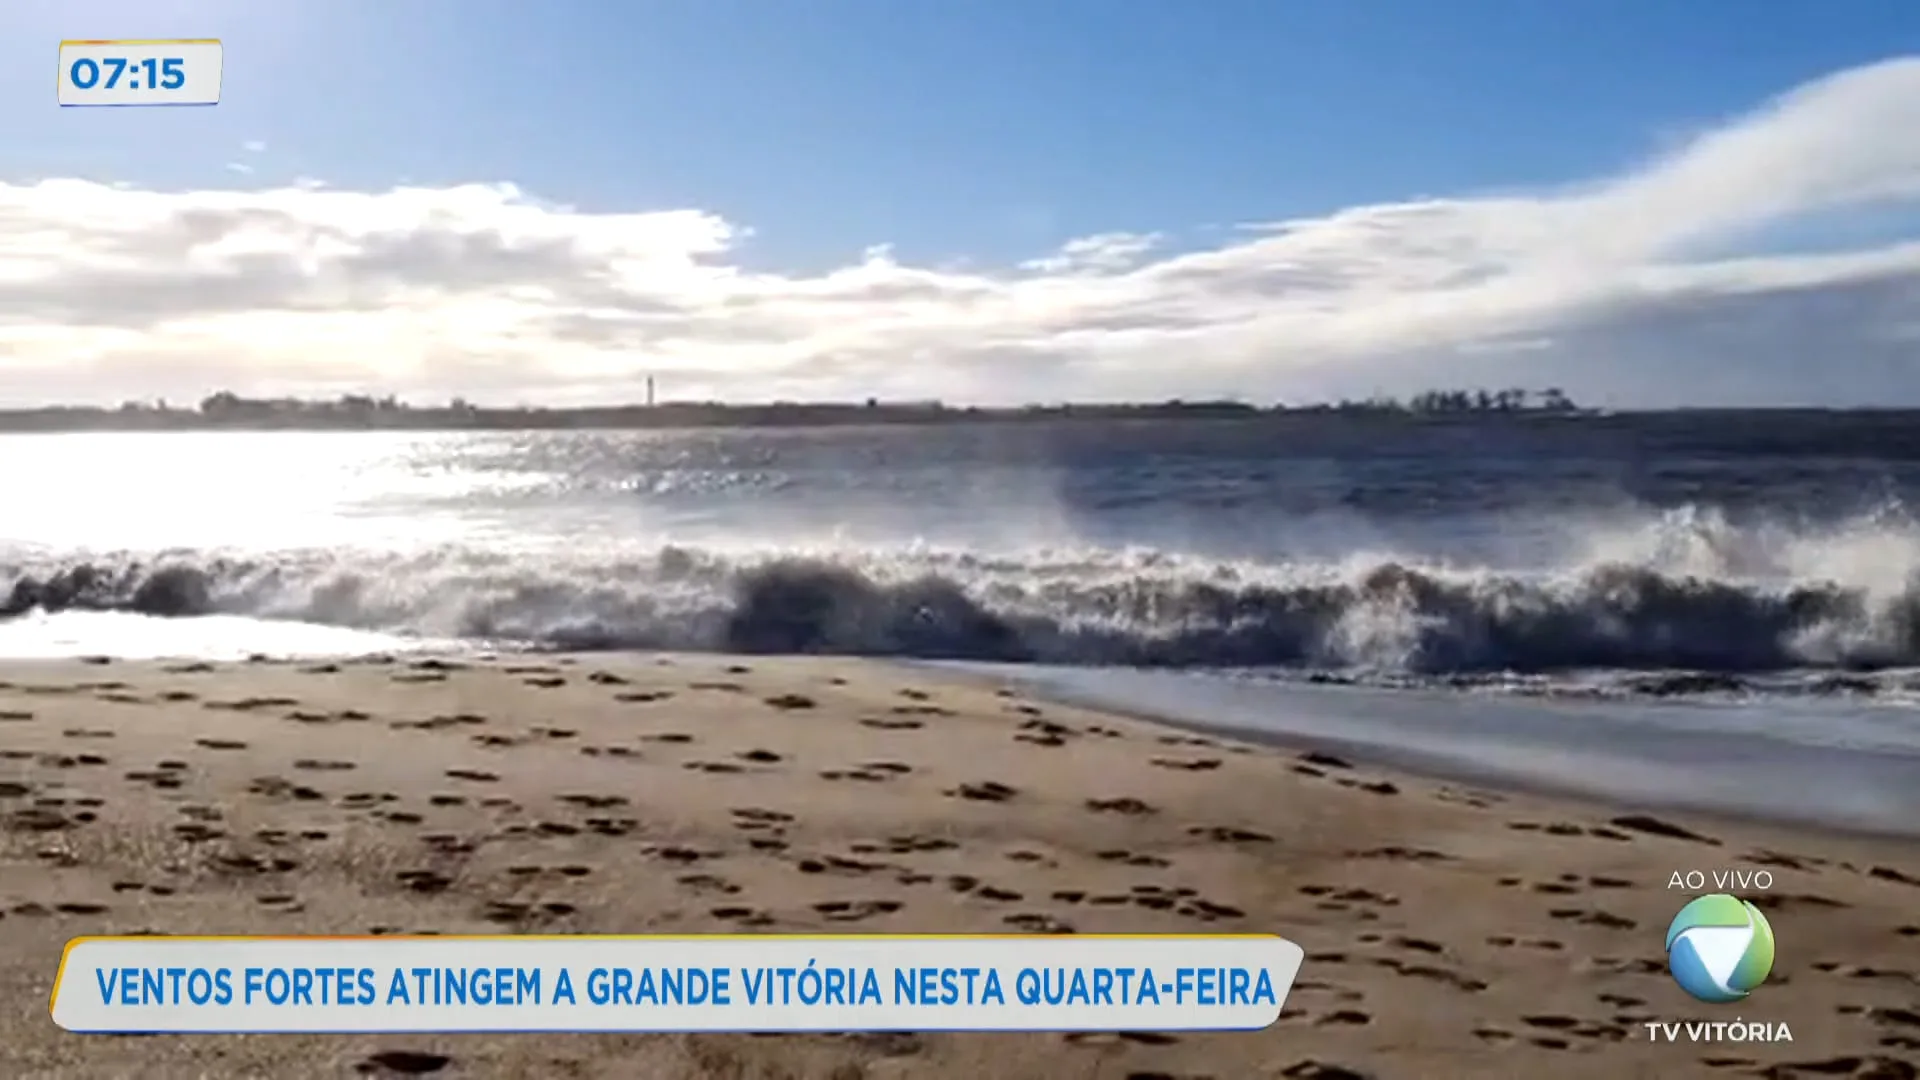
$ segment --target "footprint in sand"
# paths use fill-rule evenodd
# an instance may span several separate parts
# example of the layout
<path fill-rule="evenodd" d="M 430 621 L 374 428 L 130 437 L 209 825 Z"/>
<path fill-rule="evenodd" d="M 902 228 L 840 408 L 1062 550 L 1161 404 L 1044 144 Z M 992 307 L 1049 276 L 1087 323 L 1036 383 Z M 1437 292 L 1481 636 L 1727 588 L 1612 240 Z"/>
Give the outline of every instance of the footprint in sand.
<path fill-rule="evenodd" d="M 288 873 L 299 868 L 300 864 L 297 860 L 281 856 L 269 858 L 242 852 L 229 852 L 212 856 L 211 863 L 216 869 L 229 874 L 252 876 Z"/>
<path fill-rule="evenodd" d="M 1373 794 L 1385 796 L 1397 795 L 1400 791 L 1397 785 L 1387 781 L 1366 782 L 1350 778 L 1340 778 L 1335 782 L 1340 786 Z"/>
<path fill-rule="evenodd" d="M 817 702 L 812 698 L 798 693 L 786 693 L 764 699 L 766 704 L 773 708 L 784 711 L 805 710 L 817 707 Z"/>
<path fill-rule="evenodd" d="M 476 850 L 476 843 L 451 833 L 431 833 L 419 835 L 418 839 L 425 846 L 438 853 L 448 855 L 461 855 L 470 854 Z"/>
<path fill-rule="evenodd" d="M 1373 959 L 1376 965 L 1387 968 L 1402 976 L 1444 983 L 1470 993 L 1476 993 L 1488 989 L 1485 982 L 1452 970 L 1430 965 L 1413 963 L 1396 958 L 1386 957 Z"/>
<path fill-rule="evenodd" d="M 1174 770 L 1195 772 L 1216 770 L 1223 764 L 1222 759 L 1215 758 L 1193 759 L 1181 759 L 1157 757 L 1149 759 L 1149 765 Z"/>
<path fill-rule="evenodd" d="M 245 741 L 231 739 L 202 737 L 195 740 L 196 745 L 204 749 L 224 751 L 230 751 L 246 749 L 248 745 Z"/>
<path fill-rule="evenodd" d="M 1194 826 L 1187 829 L 1188 835 L 1221 843 L 1271 843 L 1274 839 L 1271 835 L 1248 829 L 1230 826 Z"/>
<path fill-rule="evenodd" d="M 926 853 L 948 850 L 958 850 L 959 844 L 953 840 L 942 837 L 915 835 L 900 835 L 886 838 L 885 847 L 888 852 L 895 854 Z"/>
<path fill-rule="evenodd" d="M 1149 884 L 1134 886 L 1130 894 L 1131 901 L 1135 906 L 1158 911 L 1171 910 L 1179 901 L 1181 894 L 1190 894 L 1193 890 L 1185 888 L 1176 889 Z"/>
<path fill-rule="evenodd" d="M 408 891 L 421 894 L 430 895 L 444 892 L 452 885 L 453 879 L 445 874 L 429 869 L 400 870 L 394 877 L 402 887 Z"/>
<path fill-rule="evenodd" d="M 730 812 L 735 819 L 736 827 L 747 829 L 787 823 L 795 820 L 794 815 L 781 811 L 755 807 L 732 808 Z"/>
<path fill-rule="evenodd" d="M 622 746 L 597 746 L 587 745 L 579 748 L 579 753 L 584 756 L 595 757 L 602 756 L 625 759 L 638 759 L 645 756 L 638 749 Z"/>
<path fill-rule="evenodd" d="M 952 797 L 970 801 L 1003 802 L 1009 801 L 1017 795 L 1017 789 L 995 781 L 980 781 L 982 782 L 964 783 L 955 788 L 946 790 L 943 794 Z"/>
<path fill-rule="evenodd" d="M 1140 799 L 1131 797 L 1119 797 L 1108 799 L 1088 799 L 1085 804 L 1088 809 L 1095 812 L 1112 813 L 1130 816 L 1143 816 L 1157 813 L 1157 809 Z"/>
<path fill-rule="evenodd" d="M 1071 934 L 1076 932 L 1072 925 L 1050 914 L 1029 912 L 1011 914 L 1003 917 L 1003 923 L 1027 932 L 1051 934 Z"/>
<path fill-rule="evenodd" d="M 1244 918 L 1246 913 L 1240 908 L 1196 897 L 1189 899 L 1176 909 L 1176 913 L 1205 922 L 1210 922 L 1227 919 L 1237 919 Z"/>
<path fill-rule="evenodd" d="M 1396 845 L 1345 852 L 1345 858 L 1356 860 L 1384 860 L 1410 862 L 1448 862 L 1457 861 L 1456 857 L 1447 853 L 1431 849 L 1413 848 Z"/>
<path fill-rule="evenodd" d="M 1558 908 L 1549 910 L 1548 914 L 1551 918 L 1610 929 L 1629 930 L 1636 928 L 1638 924 L 1633 920 L 1598 909 Z"/>
<path fill-rule="evenodd" d="M 202 706 L 208 710 L 249 712 L 269 708 L 290 708 L 299 706 L 301 702 L 294 698 L 282 697 L 250 697 L 231 701 L 208 701 Z"/>
<path fill-rule="evenodd" d="M 816 857 L 802 858 L 795 863 L 795 867 L 800 873 L 817 874 L 832 871 L 840 874 L 865 875 L 888 869 L 885 864 L 835 855 L 827 854 Z"/>
<path fill-rule="evenodd" d="M 50 808 L 35 806 L 12 811 L 5 819 L 5 826 L 8 831 L 31 833 L 47 833 L 67 830 L 85 823 L 79 819 L 78 815 L 68 816 Z"/>
<path fill-rule="evenodd" d="M 395 730 L 410 730 L 435 731 L 465 725 L 480 725 L 488 722 L 486 717 L 473 714 L 438 715 L 420 720 L 399 720 L 391 721 L 388 726 Z"/>
<path fill-rule="evenodd" d="M 673 697 L 672 691 L 639 691 L 637 692 L 623 692 L 614 695 L 614 700 L 623 703 L 643 704 L 664 701 Z"/>
<path fill-rule="evenodd" d="M 356 1072 L 362 1075 L 396 1075 L 403 1076 L 428 1075 L 442 1071 L 452 1064 L 452 1058 L 441 1054 L 408 1050 L 382 1050 L 371 1055 L 354 1066 Z"/>
<path fill-rule="evenodd" d="M 771 925 L 774 921 L 773 916 L 754 908 L 743 906 L 724 906 L 711 909 L 709 913 L 714 918 L 735 923 L 741 926 L 762 926 Z"/>
<path fill-rule="evenodd" d="M 684 875 L 676 879 L 680 885 L 699 892 L 714 893 L 722 895 L 735 895 L 742 891 L 740 886 L 728 881 L 717 875 L 701 873 Z"/>
<path fill-rule="evenodd" d="M 1013 736 L 1014 740 L 1042 747 L 1060 747 L 1065 745 L 1068 738 L 1076 734 L 1064 725 L 1045 720 L 1028 720 L 1021 725 L 1021 729 Z"/>
<path fill-rule="evenodd" d="M 246 789 L 248 793 L 269 798 L 287 798 L 299 801 L 316 801 L 325 798 L 324 793 L 312 787 L 297 784 L 278 776 L 259 777 L 251 781 Z"/>
<path fill-rule="evenodd" d="M 1122 849 L 1110 849 L 1097 852 L 1095 857 L 1103 861 L 1113 862 L 1132 867 L 1143 868 L 1165 868 L 1171 865 L 1167 859 L 1156 855 Z"/>
<path fill-rule="evenodd" d="M 1615 817 L 1610 820 L 1610 824 L 1619 828 L 1667 838 L 1677 839 L 1720 847 L 1721 841 L 1700 834 L 1673 823 L 1646 814 L 1637 814 Z"/>
<path fill-rule="evenodd" d="M 1811 872 L 1816 867 L 1823 867 L 1831 865 L 1828 860 L 1815 857 L 1791 855 L 1764 848 L 1746 853 L 1739 857 L 1741 862 L 1764 866 Z"/>
<path fill-rule="evenodd" d="M 905 907 L 901 901 L 888 899 L 872 900 L 843 900 L 825 901 L 814 904 L 813 909 L 829 921 L 840 922 L 862 921 L 869 918 L 896 912 Z"/>
<path fill-rule="evenodd" d="M 566 793 L 558 796 L 558 801 L 587 809 L 609 809 L 628 804 L 629 800 L 626 796 L 606 794 L 578 793 Z"/>
<path fill-rule="evenodd" d="M 483 770 L 464 768 L 451 768 L 444 771 L 445 775 L 452 779 L 483 783 L 499 781 L 499 775 Z"/>

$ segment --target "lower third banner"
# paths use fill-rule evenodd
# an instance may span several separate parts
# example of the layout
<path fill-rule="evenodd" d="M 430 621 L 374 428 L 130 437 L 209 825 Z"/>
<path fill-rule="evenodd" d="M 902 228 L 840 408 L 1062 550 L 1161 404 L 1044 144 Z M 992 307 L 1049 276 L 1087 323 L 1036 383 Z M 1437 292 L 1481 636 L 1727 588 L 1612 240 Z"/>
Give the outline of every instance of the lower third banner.
<path fill-rule="evenodd" d="M 56 1024 L 76 1032 L 504 1032 L 1255 1030 L 1274 1023 L 1304 958 L 1299 946 L 1273 935 L 750 936 L 250 937 L 95 937 L 70 941 L 55 980 L 50 1007 Z"/>

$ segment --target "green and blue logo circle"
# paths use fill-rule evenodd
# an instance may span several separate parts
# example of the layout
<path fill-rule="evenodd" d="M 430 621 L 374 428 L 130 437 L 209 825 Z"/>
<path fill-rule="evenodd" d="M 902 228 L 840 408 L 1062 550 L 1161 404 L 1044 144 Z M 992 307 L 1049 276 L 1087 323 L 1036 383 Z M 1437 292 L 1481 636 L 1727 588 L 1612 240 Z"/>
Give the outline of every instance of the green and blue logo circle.
<path fill-rule="evenodd" d="M 1725 893 L 1699 896 L 1684 906 L 1671 923 L 1666 938 L 1670 973 L 1683 990 L 1698 1000 L 1713 1003 L 1728 1003 L 1742 1000 L 1768 977 L 1776 957 L 1773 930 L 1761 911 L 1751 903 Z"/>

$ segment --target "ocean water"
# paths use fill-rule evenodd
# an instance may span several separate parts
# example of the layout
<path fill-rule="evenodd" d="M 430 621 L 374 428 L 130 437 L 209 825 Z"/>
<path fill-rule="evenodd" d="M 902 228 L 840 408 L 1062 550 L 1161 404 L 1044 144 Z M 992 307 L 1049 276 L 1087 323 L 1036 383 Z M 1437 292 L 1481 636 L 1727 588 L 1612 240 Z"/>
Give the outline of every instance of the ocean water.
<path fill-rule="evenodd" d="M 1885 713 L 1894 744 L 1874 753 L 1920 752 L 1910 705 L 1920 698 L 1920 430 L 1857 418 L 1730 413 L 1656 418 L 1163 420 L 660 432 L 137 434 L 0 435 L 0 653 L 319 652 L 421 647 L 677 649 L 855 654 L 1083 671 L 1119 666 L 1281 691 L 1332 684 L 1455 700 L 1720 703 L 1750 710 L 1792 700 L 1800 720 Z"/>

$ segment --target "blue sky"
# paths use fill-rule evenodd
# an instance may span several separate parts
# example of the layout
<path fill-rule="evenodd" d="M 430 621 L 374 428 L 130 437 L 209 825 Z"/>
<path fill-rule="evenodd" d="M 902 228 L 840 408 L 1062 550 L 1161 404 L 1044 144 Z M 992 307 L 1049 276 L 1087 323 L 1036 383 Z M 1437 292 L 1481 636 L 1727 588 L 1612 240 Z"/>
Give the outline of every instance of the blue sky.
<path fill-rule="evenodd" d="M 1563 183 L 1615 169 L 1795 83 L 1853 64 L 1920 49 L 1920 5 L 1854 0 L 1669 3 L 1665 0 L 1317 0 L 962 0 L 664 0 L 646 3 L 492 0 L 99 3 L 33 0 L 5 37 L 5 172 L 186 185 L 238 182 L 220 169 L 244 140 L 267 142 L 261 176 L 305 175 L 348 186 L 503 180 L 581 207 L 699 206 L 754 227 L 749 253 L 779 262 L 827 263 L 882 242 L 913 258 L 1011 258 L 1087 233 L 1176 229 L 1306 216 L 1350 205 L 1480 189 Z M 218 109 L 167 114 L 60 111 L 46 107 L 55 39 L 91 36 L 220 36 L 226 43 L 225 101 Z"/>
<path fill-rule="evenodd" d="M 119 0 L 13 0 L 0 19 L 0 182 L 68 178 L 198 193 L 281 188 L 300 177 L 354 192 L 503 182 L 588 215 L 688 209 L 731 223 L 727 265 L 740 271 L 823 276 L 886 244 L 899 264 L 933 270 L 1010 266 L 1091 234 L 1158 233 L 1161 254 L 1232 244 L 1235 224 L 1325 218 L 1353 208 L 1574 188 L 1608 181 L 1821 77 L 1920 50 L 1920 5 L 1866 1 L 1360 0 L 959 0 L 666 0 L 650 3 L 483 0 Z M 220 36 L 227 47 L 223 103 L 199 110 L 59 110 L 51 100 L 55 47 L 61 37 Z M 1856 200 L 1758 219 L 1683 244 L 1694 257 L 1854 248 L 1920 235 L 1920 215 L 1909 200 Z"/>

